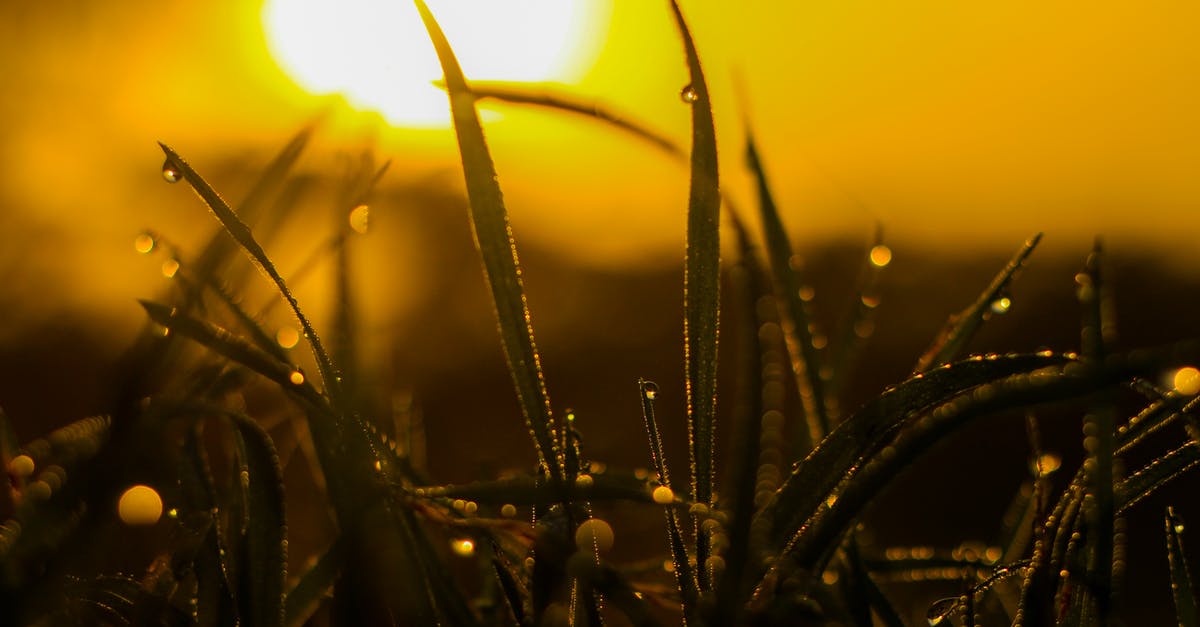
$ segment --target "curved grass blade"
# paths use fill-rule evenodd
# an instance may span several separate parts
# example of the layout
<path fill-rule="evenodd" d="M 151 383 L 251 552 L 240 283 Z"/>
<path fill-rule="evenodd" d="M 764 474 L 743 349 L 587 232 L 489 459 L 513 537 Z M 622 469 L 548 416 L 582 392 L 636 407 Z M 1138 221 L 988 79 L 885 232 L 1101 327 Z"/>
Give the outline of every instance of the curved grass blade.
<path fill-rule="evenodd" d="M 758 515 L 771 517 L 772 546 L 779 549 L 791 530 L 797 529 L 820 505 L 861 459 L 881 449 L 891 438 L 896 428 L 912 415 L 939 404 L 967 390 L 1017 374 L 1032 372 L 1042 368 L 1068 363 L 1068 357 L 1047 353 L 974 359 L 947 365 L 912 378 L 886 391 L 839 425 L 799 464 Z"/>
<path fill-rule="evenodd" d="M 798 269 L 793 265 L 794 252 L 779 214 L 752 133 L 746 129 L 746 157 L 748 165 L 754 174 L 757 182 L 760 213 L 771 267 L 785 304 L 790 324 L 789 342 L 792 354 L 800 357 L 791 364 L 801 386 L 801 397 L 809 430 L 809 439 L 815 443 L 821 441 L 831 429 L 825 399 L 825 383 L 822 379 L 820 357 L 813 343 L 808 307 L 801 295 L 805 284 Z"/>
<path fill-rule="evenodd" d="M 299 627 L 306 623 L 332 588 L 340 573 L 345 561 L 344 540 L 339 536 L 334 542 L 299 579 L 286 595 L 284 624 L 288 627 Z"/>
<path fill-rule="evenodd" d="M 1182 535 L 1184 530 L 1183 520 L 1175 513 L 1173 508 L 1167 507 L 1165 518 L 1165 525 L 1171 586 L 1178 624 L 1187 627 L 1200 627 L 1200 613 L 1197 609 L 1197 601 L 1188 563 L 1184 552 Z"/>
<path fill-rule="evenodd" d="M 959 313 L 951 316 L 936 339 L 919 359 L 914 371 L 922 372 L 939 365 L 950 362 L 958 356 L 989 314 L 992 304 L 1000 298 L 1041 239 L 1042 234 L 1038 233 L 1029 239 L 994 279 L 975 302 Z"/>
<path fill-rule="evenodd" d="M 695 576 L 690 565 L 678 514 L 674 508 L 668 508 L 665 513 L 676 582 L 680 593 L 684 624 L 700 625 L 697 604 L 699 593 Z M 638 383 L 642 402 L 643 414 L 647 429 L 649 439 L 652 461 L 662 485 L 667 489 L 669 498 L 673 498 L 669 472 L 662 450 L 661 437 L 654 414 L 654 403 L 658 394 L 658 386 L 652 382 L 640 379 Z M 656 502 L 667 500 L 660 498 Z"/>
<path fill-rule="evenodd" d="M 793 535 L 784 552 L 797 567 L 814 571 L 829 545 L 843 533 L 871 499 L 909 464 L 928 448 L 967 422 L 980 416 L 1004 410 L 1081 397 L 1139 376 L 1146 376 L 1195 353 L 1196 342 L 1184 342 L 1159 350 L 1147 350 L 1112 356 L 1101 366 L 1078 363 L 1047 367 L 1031 373 L 1012 376 L 974 390 L 921 415 L 888 447 L 886 455 L 875 455 L 868 459 L 845 482 L 835 502 L 822 508 L 799 526 L 788 530 Z"/>
<path fill-rule="evenodd" d="M 246 525 L 242 540 L 237 599 L 242 622 L 250 627 L 267 626 L 283 627 L 285 616 L 286 549 L 287 544 L 283 478 L 274 446 L 268 434 L 253 419 L 237 414 L 230 414 L 243 470 L 240 479 L 246 498 Z"/>
<path fill-rule="evenodd" d="M 183 314 L 175 308 L 147 301 L 139 301 L 152 320 L 173 332 L 189 338 L 222 356 L 244 366 L 273 381 L 319 408 L 327 408 L 327 402 L 306 379 L 292 377 L 299 371 L 294 367 L 276 360 L 272 355 L 219 327 Z"/>
<path fill-rule="evenodd" d="M 529 105 L 567 112 L 598 120 L 650 143 L 667 153 L 680 158 L 686 158 L 688 154 L 670 138 L 644 125 L 634 121 L 594 102 L 589 102 L 564 94 L 556 93 L 545 87 L 541 87 L 536 91 L 518 88 L 503 83 L 483 81 L 473 81 L 468 88 L 477 100 L 490 99 L 508 103 Z"/>
<path fill-rule="evenodd" d="M 539 459 L 553 479 L 561 479 L 564 473 L 562 454 L 556 443 L 557 430 L 535 342 L 522 280 L 516 244 L 513 238 L 495 169 L 477 114 L 474 97 L 467 86 L 460 66 L 444 34 L 423 0 L 414 0 L 436 51 L 444 74 L 466 182 L 472 227 L 476 245 L 482 257 L 485 276 L 490 286 L 498 318 L 503 347 L 527 424 L 532 432 Z"/>
<path fill-rule="evenodd" d="M 684 46 L 690 80 L 681 95 L 691 105 L 692 121 L 691 171 L 688 209 L 684 293 L 685 320 L 684 329 L 688 425 L 692 467 L 692 493 L 698 503 L 712 505 L 718 346 L 720 266 L 719 213 L 721 203 L 716 142 L 711 99 L 694 42 L 677 1 L 671 0 L 672 12 Z M 708 556 L 707 535 L 699 532 L 699 518 L 695 521 L 697 564 L 704 564 Z M 705 592 L 709 587 L 706 569 L 698 568 L 699 589 Z"/>
<path fill-rule="evenodd" d="M 193 188 L 228 232 L 246 252 L 254 263 L 272 280 L 295 314 L 309 342 L 327 391 L 335 407 L 339 406 L 340 393 L 336 369 L 313 327 L 301 310 L 297 301 L 288 288 L 285 282 L 251 232 L 249 228 L 211 186 L 184 160 L 171 148 L 159 142 L 170 163 Z"/>

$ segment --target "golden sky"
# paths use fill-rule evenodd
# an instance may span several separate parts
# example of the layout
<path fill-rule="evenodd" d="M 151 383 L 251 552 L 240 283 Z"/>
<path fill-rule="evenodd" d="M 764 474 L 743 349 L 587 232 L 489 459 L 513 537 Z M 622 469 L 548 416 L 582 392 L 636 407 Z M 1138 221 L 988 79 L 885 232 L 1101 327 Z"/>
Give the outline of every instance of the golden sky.
<path fill-rule="evenodd" d="M 714 94 L 724 184 L 743 207 L 754 206 L 742 160 L 742 118 L 752 120 L 786 220 L 803 241 L 842 236 L 865 242 L 879 220 L 897 249 L 1012 250 L 1030 233 L 1046 231 L 1045 248 L 1082 255 L 1093 235 L 1103 234 L 1114 250 L 1168 257 L 1188 267 L 1198 264 L 1196 206 L 1200 199 L 1200 4 L 1188 1 L 1106 2 L 723 2 L 684 2 Z M 201 169 L 235 155 L 260 164 L 329 99 L 306 94 L 270 57 L 257 2 L 72 2 L 69 10 L 54 3 L 20 0 L 0 4 L 0 68 L 6 86 L 0 102 L 0 224 L 7 242 L 22 241 L 0 256 L 0 273 L 13 282 L 38 234 L 60 233 L 53 255 L 33 261 L 67 283 L 78 283 L 81 301 L 109 289 L 81 275 L 79 258 L 95 271 L 125 276 L 145 272 L 145 262 L 129 253 L 131 239 L 142 227 L 183 231 L 207 218 L 194 201 L 158 179 L 158 139 L 169 143 Z M 631 265 L 682 258 L 687 169 L 661 154 L 596 124 L 550 113 L 501 107 L 487 127 L 518 238 L 556 245 L 596 264 Z M 689 111 L 678 95 L 687 75 L 666 3 L 607 0 L 592 19 L 601 44 L 593 66 L 564 91 L 592 98 L 686 143 Z M 452 137 L 447 131 L 392 129 L 376 115 L 336 108 L 307 165 L 318 171 L 339 150 L 372 140 L 399 180 L 444 174 L 457 166 Z"/>

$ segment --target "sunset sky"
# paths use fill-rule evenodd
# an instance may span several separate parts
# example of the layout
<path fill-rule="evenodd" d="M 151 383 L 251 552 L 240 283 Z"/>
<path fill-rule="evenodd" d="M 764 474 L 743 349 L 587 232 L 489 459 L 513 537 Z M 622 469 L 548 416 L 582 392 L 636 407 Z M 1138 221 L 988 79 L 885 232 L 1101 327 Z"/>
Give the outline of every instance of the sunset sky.
<path fill-rule="evenodd" d="M 684 2 L 714 95 L 724 186 L 741 206 L 754 206 L 742 158 L 742 119 L 751 120 L 787 221 L 802 242 L 839 236 L 865 242 L 879 220 L 897 250 L 1012 250 L 1032 232 L 1045 231 L 1048 251 L 1081 255 L 1094 235 L 1103 234 L 1114 251 L 1168 258 L 1182 267 L 1198 266 L 1195 209 L 1200 199 L 1200 43 L 1200 4 L 1182 1 L 1067 3 L 714 2 Z M 264 30 L 262 5 L 252 2 L 78 2 L 66 11 L 55 3 L 20 1 L 0 4 L 0 43 L 5 96 L 0 101 L 0 222 L 7 250 L 0 254 L 0 273 L 14 286 L 38 270 L 82 301 L 117 290 L 121 297 L 146 293 L 95 278 L 146 274 L 145 262 L 130 252 L 133 236 L 150 226 L 186 242 L 192 226 L 208 219 L 193 199 L 160 181 L 158 139 L 169 143 L 236 197 L 245 184 L 216 170 L 233 158 L 258 166 L 319 110 L 333 108 L 303 168 L 318 172 L 369 142 L 394 165 L 384 186 L 439 177 L 458 184 L 452 135 L 444 128 L 409 129 L 305 89 L 281 67 Z M 678 261 L 682 255 L 687 168 L 638 142 L 587 120 L 496 104 L 487 129 L 518 238 L 560 248 L 590 264 L 628 266 Z M 594 100 L 687 144 L 689 112 L 678 96 L 687 74 L 666 3 L 585 0 L 567 43 L 579 42 L 573 66 L 547 79 L 563 92 Z M 528 44 L 537 33 L 505 33 L 494 16 L 463 45 L 463 56 Z"/>

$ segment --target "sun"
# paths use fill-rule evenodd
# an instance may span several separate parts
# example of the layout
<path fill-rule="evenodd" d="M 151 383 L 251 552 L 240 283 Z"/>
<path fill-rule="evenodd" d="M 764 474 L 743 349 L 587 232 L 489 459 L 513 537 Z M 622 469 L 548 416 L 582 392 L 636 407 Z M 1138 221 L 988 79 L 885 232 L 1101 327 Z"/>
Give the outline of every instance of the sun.
<path fill-rule="evenodd" d="M 262 15 L 270 52 L 294 81 L 312 93 L 341 93 L 354 107 L 381 112 L 393 125 L 414 127 L 448 126 L 449 116 L 445 94 L 432 84 L 443 76 L 414 4 L 409 0 L 266 0 Z M 595 59 L 603 30 L 601 0 L 426 0 L 451 43 L 468 79 L 532 82 L 547 81 L 569 83 L 578 81 Z"/>

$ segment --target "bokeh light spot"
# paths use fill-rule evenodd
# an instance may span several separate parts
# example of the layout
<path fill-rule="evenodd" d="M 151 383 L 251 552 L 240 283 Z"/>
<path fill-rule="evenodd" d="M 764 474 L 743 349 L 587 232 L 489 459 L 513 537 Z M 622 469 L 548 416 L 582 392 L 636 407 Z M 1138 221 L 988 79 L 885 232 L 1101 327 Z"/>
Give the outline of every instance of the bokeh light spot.
<path fill-rule="evenodd" d="M 118 516 L 125 524 L 133 526 L 150 525 L 157 523 L 162 514 L 163 504 L 160 495 L 152 488 L 145 485 L 134 485 L 126 490 L 118 499 Z"/>

